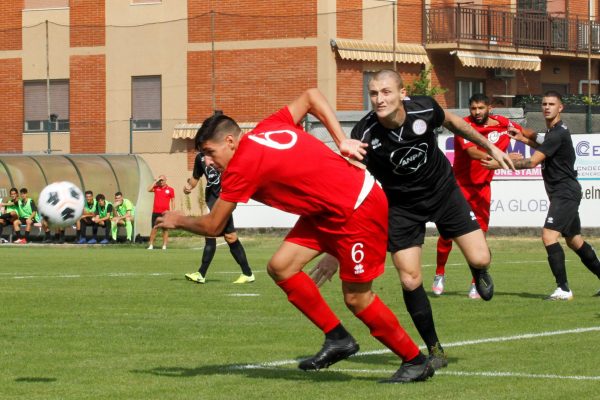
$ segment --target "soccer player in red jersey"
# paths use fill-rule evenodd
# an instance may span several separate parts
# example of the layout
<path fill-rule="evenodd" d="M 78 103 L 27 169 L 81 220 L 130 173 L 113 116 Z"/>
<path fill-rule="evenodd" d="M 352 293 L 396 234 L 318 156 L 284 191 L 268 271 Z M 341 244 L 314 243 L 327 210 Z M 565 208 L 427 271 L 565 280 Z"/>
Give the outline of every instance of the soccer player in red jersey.
<path fill-rule="evenodd" d="M 160 175 L 148 188 L 148 192 L 154 192 L 154 199 L 151 224 L 152 224 L 152 228 L 149 240 L 150 244 L 148 248 L 149 250 L 153 250 L 153 245 L 158 229 L 155 225 L 157 219 L 163 213 L 172 209 L 175 195 L 173 188 L 167 185 L 167 180 L 165 175 Z M 162 229 L 163 243 L 162 249 L 166 251 L 168 242 L 168 230 L 164 228 Z"/>
<path fill-rule="evenodd" d="M 372 281 L 383 273 L 386 254 L 385 241 L 380 239 L 387 237 L 387 203 L 385 195 L 370 174 L 332 151 L 324 144 L 304 131 L 298 124 L 308 112 L 316 116 L 328 130 L 336 132 L 338 137 L 344 137 L 342 129 L 326 99 L 317 89 L 309 89 L 290 104 L 259 123 L 254 130 L 242 135 L 239 126 L 226 115 L 215 115 L 204 121 L 196 145 L 205 155 L 207 163 L 222 171 L 222 192 L 208 215 L 197 217 L 189 217 L 177 212 L 169 212 L 159 219 L 159 227 L 180 228 L 206 236 L 215 236 L 222 232 L 238 202 L 245 203 L 251 198 L 278 209 L 299 215 L 299 219 L 269 262 L 267 268 L 269 274 L 293 304 L 326 335 L 322 349 L 312 357 L 300 362 L 298 367 L 304 370 L 319 370 L 348 357 L 359 351 L 359 346 L 327 304 L 312 279 L 302 271 L 305 265 L 324 251 L 339 259 L 344 301 L 352 313 L 369 327 L 371 334 L 401 358 L 403 362 L 396 374 L 382 382 L 400 383 L 425 380 L 434 374 L 431 363 L 401 326 L 393 313 L 372 290 Z M 343 155 L 360 158 L 362 144 L 346 140 L 337 143 Z"/>
<path fill-rule="evenodd" d="M 487 152 L 482 148 L 460 136 L 454 135 L 454 160 L 453 169 L 458 185 L 470 206 L 483 232 L 487 233 L 490 217 L 491 191 L 491 182 L 495 172 L 482 166 L 480 160 L 488 157 Z M 470 115 L 463 119 L 503 152 L 507 150 L 511 137 L 508 132 L 509 126 L 521 130 L 521 126 L 502 116 L 490 114 L 491 108 L 490 98 L 482 94 L 474 94 L 469 100 L 469 107 Z M 440 295 L 444 292 L 445 276 L 445 267 L 452 248 L 452 240 L 440 236 L 437 243 L 437 265 L 432 288 L 434 294 Z M 474 299 L 480 299 L 473 279 L 468 296 Z M 515 158 L 521 154 L 510 154 L 511 158 Z"/>

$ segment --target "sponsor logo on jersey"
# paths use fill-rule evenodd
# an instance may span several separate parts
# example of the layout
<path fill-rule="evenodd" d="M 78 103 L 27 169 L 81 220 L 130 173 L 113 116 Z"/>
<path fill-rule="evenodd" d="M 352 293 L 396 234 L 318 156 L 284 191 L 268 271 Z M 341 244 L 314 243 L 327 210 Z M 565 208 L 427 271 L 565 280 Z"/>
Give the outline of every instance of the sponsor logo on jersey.
<path fill-rule="evenodd" d="M 553 217 L 548 217 L 547 219 L 547 223 L 549 224 L 553 224 Z"/>
<path fill-rule="evenodd" d="M 354 266 L 354 273 L 355 275 L 359 275 L 364 273 L 364 268 L 362 264 L 358 264 Z"/>
<path fill-rule="evenodd" d="M 423 165 L 427 162 L 427 157 L 428 143 L 421 143 L 415 146 L 400 148 L 391 153 L 390 160 L 395 167 L 393 172 L 398 175 L 406 175 L 414 173 Z"/>
<path fill-rule="evenodd" d="M 427 124 L 424 120 L 420 119 L 416 119 L 412 124 L 412 128 L 413 132 L 417 135 L 421 135 L 425 133 L 427 130 Z"/>
<path fill-rule="evenodd" d="M 470 211 L 470 214 L 471 220 L 476 220 L 476 217 L 474 212 L 472 211 Z"/>

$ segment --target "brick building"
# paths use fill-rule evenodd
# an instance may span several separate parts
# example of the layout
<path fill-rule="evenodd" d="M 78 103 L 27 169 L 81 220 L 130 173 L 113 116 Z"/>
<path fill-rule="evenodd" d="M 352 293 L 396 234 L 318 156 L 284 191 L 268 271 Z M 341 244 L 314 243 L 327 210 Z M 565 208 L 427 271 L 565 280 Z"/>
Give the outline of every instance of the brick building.
<path fill-rule="evenodd" d="M 371 71 L 395 66 L 408 84 L 427 66 L 433 64 L 432 84 L 448 89 L 436 98 L 444 107 L 461 107 L 472 93 L 482 91 L 508 104 L 515 95 L 539 94 L 550 88 L 567 93 L 587 92 L 588 48 L 591 48 L 592 90 L 597 94 L 600 47 L 599 0 L 592 1 L 591 25 L 588 20 L 588 0 L 509 0 L 498 3 L 490 0 L 453 1 L 439 0 L 307 0 L 296 2 L 277 0 L 246 0 L 232 1 L 202 0 L 13 0 L 0 3 L 0 106 L 2 110 L 0 153 L 38 153 L 47 151 L 50 129 L 52 153 L 141 153 L 156 174 L 163 173 L 173 177 L 171 184 L 181 186 L 190 169 L 193 156 L 189 141 L 174 137 L 173 132 L 184 123 L 198 123 L 214 109 L 221 109 L 240 121 L 256 121 L 291 100 L 305 88 L 318 86 L 338 111 L 354 111 L 367 109 L 366 82 Z"/>

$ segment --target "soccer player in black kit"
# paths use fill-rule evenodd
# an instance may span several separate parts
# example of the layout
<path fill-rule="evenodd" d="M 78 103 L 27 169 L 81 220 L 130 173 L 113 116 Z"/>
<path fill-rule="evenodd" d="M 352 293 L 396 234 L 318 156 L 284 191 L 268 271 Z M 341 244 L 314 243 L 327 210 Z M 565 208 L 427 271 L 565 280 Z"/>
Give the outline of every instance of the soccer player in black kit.
<path fill-rule="evenodd" d="M 188 179 L 187 183 L 184 187 L 184 193 L 189 194 L 198 183 L 202 176 L 206 176 L 207 182 L 205 190 L 205 200 L 210 210 L 218 198 L 221 190 L 220 173 L 212 166 L 206 166 L 203 153 L 198 153 L 195 159 L 192 177 Z M 222 234 L 230 249 L 232 256 L 240 266 L 242 273 L 233 283 L 239 284 L 255 282 L 255 278 L 248 263 L 244 248 L 239 240 L 234 225 L 232 216 L 228 221 L 226 226 Z M 197 283 L 205 283 L 207 271 L 216 251 L 216 238 L 210 238 L 206 237 L 205 242 L 201 265 L 197 272 L 185 274 L 186 278 Z"/>
<path fill-rule="evenodd" d="M 562 120 L 560 114 L 563 110 L 562 97 L 557 91 L 547 91 L 542 98 L 542 107 L 547 129 L 544 135 L 527 130 L 520 131 L 512 127 L 510 135 L 536 149 L 530 158 L 514 161 L 515 169 L 525 169 L 534 168 L 541 163 L 544 186 L 550 201 L 550 205 L 542 232 L 542 240 L 547 252 L 549 265 L 558 286 L 546 299 L 551 300 L 571 300 L 574 296 L 568 285 L 565 262 L 565 254 L 558 240 L 561 234 L 565 237 L 566 243 L 579 257 L 584 265 L 600 279 L 600 262 L 593 248 L 581 237 L 581 225 L 578 211 L 581 199 L 581 187 L 577 179 L 577 172 L 574 167 L 576 158 L 569 130 Z M 494 169 L 499 166 L 491 159 L 482 163 L 490 169 Z"/>
<path fill-rule="evenodd" d="M 446 367 L 447 361 L 435 329 L 430 303 L 422 284 L 421 255 L 427 221 L 435 222 L 440 234 L 445 238 L 454 240 L 463 252 L 475 280 L 476 288 L 482 299 L 489 300 L 493 297 L 493 282 L 487 270 L 491 261 L 491 256 L 483 233 L 474 215 L 456 183 L 450 163 L 438 146 L 434 129 L 443 126 L 486 149 L 505 168 L 512 165 L 508 156 L 498 149 L 461 118 L 443 110 L 433 98 L 424 96 L 414 96 L 405 99 L 402 79 L 395 71 L 383 70 L 374 74 L 369 83 L 369 94 L 373 109 L 352 130 L 351 136 L 357 146 L 362 147 L 364 157 L 361 161 L 381 184 L 387 196 L 389 208 L 389 228 L 388 247 L 402 284 L 404 300 L 408 311 L 418 331 L 428 348 L 434 368 Z M 330 276 L 335 267 L 331 257 L 325 256 L 311 273 L 314 280 L 321 283 Z M 337 144 L 345 138 L 334 138 Z"/>

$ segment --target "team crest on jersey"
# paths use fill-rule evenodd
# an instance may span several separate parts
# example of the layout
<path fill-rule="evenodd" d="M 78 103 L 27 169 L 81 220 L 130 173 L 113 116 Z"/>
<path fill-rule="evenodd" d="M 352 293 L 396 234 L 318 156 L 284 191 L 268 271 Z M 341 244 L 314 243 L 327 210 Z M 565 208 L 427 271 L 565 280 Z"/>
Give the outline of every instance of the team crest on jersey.
<path fill-rule="evenodd" d="M 165 192 L 167 195 L 170 194 L 170 190 L 168 189 L 166 190 L 165 191 Z"/>
<path fill-rule="evenodd" d="M 500 137 L 500 133 L 497 131 L 493 131 L 489 133 L 487 137 L 490 142 L 494 144 L 497 143 Z"/>
<path fill-rule="evenodd" d="M 427 153 L 428 147 L 427 143 L 421 143 L 415 146 L 400 148 L 391 153 L 390 160 L 395 167 L 393 172 L 398 175 L 408 175 L 414 173 L 423 165 L 427 163 Z"/>
<path fill-rule="evenodd" d="M 421 135 L 425 133 L 427 129 L 427 124 L 424 120 L 420 119 L 416 119 L 412 124 L 412 131 L 417 135 Z"/>
<path fill-rule="evenodd" d="M 248 138 L 262 145 L 275 149 L 280 150 L 284 150 L 289 149 L 294 146 L 297 141 L 298 137 L 296 132 L 289 130 L 279 130 L 277 131 L 273 131 L 254 133 L 248 136 Z"/>
<path fill-rule="evenodd" d="M 378 138 L 374 138 L 371 142 L 371 146 L 373 150 L 374 149 L 381 147 L 382 144 Z"/>

